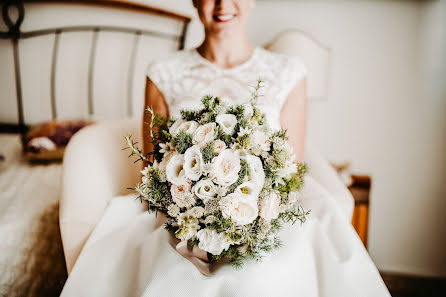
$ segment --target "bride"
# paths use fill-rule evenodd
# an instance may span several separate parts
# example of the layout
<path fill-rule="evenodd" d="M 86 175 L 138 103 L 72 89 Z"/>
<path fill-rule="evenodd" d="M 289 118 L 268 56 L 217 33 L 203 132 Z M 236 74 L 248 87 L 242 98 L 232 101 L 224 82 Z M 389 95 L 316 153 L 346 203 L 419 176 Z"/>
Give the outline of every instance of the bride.
<path fill-rule="evenodd" d="M 246 262 L 242 269 L 236 269 L 224 263 L 210 264 L 206 252 L 195 247 L 191 250 L 185 242 L 180 242 L 163 228 L 164 216 L 147 213 L 147 205 L 134 199 L 134 195 L 116 197 L 112 200 L 82 251 L 66 283 L 61 296 L 189 296 L 193 297 L 232 296 L 374 296 L 390 296 L 376 268 L 343 211 L 329 191 L 314 180 L 309 173 L 301 193 L 301 204 L 311 212 L 305 223 L 286 226 L 279 232 L 284 246 L 267 255 L 261 262 Z M 258 100 L 258 104 L 273 129 L 287 128 L 289 140 L 299 161 L 303 161 L 306 124 L 306 70 L 304 65 L 295 58 L 269 52 L 249 44 L 245 30 L 246 22 L 254 0 L 193 0 L 205 29 L 205 39 L 198 48 L 174 53 L 165 58 L 151 63 L 147 69 L 147 77 L 145 105 L 153 107 L 156 112 L 165 116 L 178 116 L 181 109 L 199 107 L 201 97 L 208 93 L 225 98 L 231 105 L 249 102 L 250 86 L 254 86 L 260 76 L 264 82 L 263 95 Z M 150 142 L 146 140 L 144 144 L 145 153 L 152 149 Z M 143 135 L 147 135 L 147 124 Z"/>

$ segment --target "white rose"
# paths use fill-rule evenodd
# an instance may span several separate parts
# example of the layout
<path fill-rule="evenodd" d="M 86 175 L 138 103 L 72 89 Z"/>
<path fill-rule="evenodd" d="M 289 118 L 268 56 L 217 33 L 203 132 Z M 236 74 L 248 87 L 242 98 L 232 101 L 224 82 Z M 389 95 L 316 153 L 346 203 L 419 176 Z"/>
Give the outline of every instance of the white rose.
<path fill-rule="evenodd" d="M 233 222 L 238 225 L 245 225 L 250 223 L 256 219 L 258 215 L 258 201 L 255 197 L 247 195 L 242 194 L 237 191 L 222 198 L 219 203 L 222 214 L 225 219 L 230 217 Z"/>
<path fill-rule="evenodd" d="M 185 121 L 182 119 L 178 119 L 178 121 L 177 119 L 169 129 L 169 133 L 173 136 L 177 136 L 176 135 L 179 131 L 179 129 L 180 125 L 184 123 Z"/>
<path fill-rule="evenodd" d="M 238 178 L 238 174 L 241 167 L 240 163 L 240 159 L 234 151 L 230 149 L 225 149 L 225 150 L 218 155 L 218 156 L 213 159 L 212 164 L 213 165 L 212 170 L 212 175 L 214 182 L 220 185 L 224 186 L 228 186 L 234 183 Z"/>
<path fill-rule="evenodd" d="M 173 184 L 170 189 L 173 201 L 180 207 L 188 207 L 190 206 L 192 201 L 191 202 L 189 198 L 188 200 L 188 194 L 190 194 L 191 187 L 191 183 L 192 182 L 188 181 L 181 185 L 175 185 Z"/>
<path fill-rule="evenodd" d="M 212 198 L 216 195 L 216 187 L 212 181 L 208 179 L 205 179 L 201 180 L 195 184 L 192 190 L 194 194 L 202 200 L 205 201 Z"/>
<path fill-rule="evenodd" d="M 186 132 L 191 134 L 195 132 L 195 131 L 199 125 L 196 121 L 189 121 L 181 123 L 179 127 L 178 126 L 178 131 L 180 130 L 184 130 Z"/>
<path fill-rule="evenodd" d="M 214 152 L 218 154 L 222 152 L 227 147 L 225 142 L 221 140 L 216 140 L 214 143 Z"/>
<path fill-rule="evenodd" d="M 197 235 L 199 242 L 198 246 L 199 248 L 208 252 L 214 255 L 220 255 L 223 250 L 227 250 L 231 244 L 231 240 L 228 234 L 224 233 L 218 233 L 214 230 L 208 229 L 206 228 L 198 231 Z"/>
<path fill-rule="evenodd" d="M 183 165 L 185 172 L 186 177 L 194 181 L 197 181 L 200 177 L 202 173 L 203 158 L 200 149 L 199 145 L 195 145 L 187 149 L 184 155 L 184 163 Z"/>
<path fill-rule="evenodd" d="M 280 212 L 280 204 L 281 200 L 280 195 L 276 192 L 271 192 L 266 195 L 266 196 L 261 198 L 259 205 L 260 207 L 260 211 L 259 215 L 266 220 L 269 221 L 272 219 L 277 219 L 278 216 Z"/>
<path fill-rule="evenodd" d="M 181 185 L 185 183 L 186 181 L 186 177 L 185 172 L 183 168 L 184 159 L 184 155 L 182 154 L 176 154 L 171 157 L 166 166 L 166 172 L 167 180 L 173 184 L 176 185 Z"/>
<path fill-rule="evenodd" d="M 193 134 L 193 143 L 202 146 L 208 142 L 214 140 L 215 131 L 216 125 L 215 123 L 209 123 L 198 127 Z"/>
<path fill-rule="evenodd" d="M 236 119 L 235 115 L 231 114 L 221 114 L 217 116 L 215 121 L 217 122 L 225 134 L 231 135 L 234 131 L 234 129 L 237 123 L 237 119 Z"/>
<path fill-rule="evenodd" d="M 265 177 L 264 169 L 261 161 L 260 158 L 252 155 L 245 155 L 245 159 L 248 165 L 249 173 L 249 178 L 248 180 L 252 182 L 258 187 L 258 188 L 259 193 L 262 189 L 264 185 Z"/>

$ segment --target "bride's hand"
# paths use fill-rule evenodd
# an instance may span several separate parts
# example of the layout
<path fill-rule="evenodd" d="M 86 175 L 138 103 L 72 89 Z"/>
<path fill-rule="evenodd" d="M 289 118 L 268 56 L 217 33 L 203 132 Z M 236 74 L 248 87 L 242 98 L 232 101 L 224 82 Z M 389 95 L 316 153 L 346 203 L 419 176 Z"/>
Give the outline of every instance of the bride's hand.
<path fill-rule="evenodd" d="M 182 241 L 178 239 L 170 232 L 168 232 L 169 236 L 169 244 L 180 254 L 194 264 L 201 273 L 206 276 L 210 276 L 221 266 L 227 262 L 226 257 L 224 257 L 216 263 L 211 263 L 208 258 L 207 252 L 201 249 L 196 246 L 192 247 L 191 246 L 188 241 Z M 157 228 L 161 227 L 167 220 L 167 216 L 162 212 L 158 212 L 155 225 L 154 227 Z"/>
<path fill-rule="evenodd" d="M 208 259 L 207 252 L 201 249 L 196 246 L 191 247 L 188 241 L 182 241 L 174 237 L 174 235 L 169 231 L 169 242 L 172 247 L 180 254 L 187 259 L 193 264 L 194 264 L 201 273 L 206 276 L 210 276 L 222 265 L 226 262 L 225 257 L 216 263 L 211 263 Z"/>

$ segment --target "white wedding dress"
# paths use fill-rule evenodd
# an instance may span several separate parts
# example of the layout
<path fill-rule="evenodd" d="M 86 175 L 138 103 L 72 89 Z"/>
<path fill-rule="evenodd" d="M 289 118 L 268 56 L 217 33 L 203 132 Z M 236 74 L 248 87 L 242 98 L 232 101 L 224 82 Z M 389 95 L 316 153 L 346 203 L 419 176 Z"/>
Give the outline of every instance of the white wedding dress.
<path fill-rule="evenodd" d="M 304 208 L 311 211 L 305 223 L 286 226 L 279 232 L 284 245 L 267 256 L 260 262 L 248 261 L 243 268 L 238 270 L 228 265 L 223 266 L 211 277 L 203 276 L 195 266 L 170 246 L 167 231 L 155 225 L 155 215 L 147 212 L 146 205 L 135 199 L 135 195 L 122 196 L 113 198 L 100 221 L 89 238 L 70 274 L 61 296 L 65 297 L 96 296 L 154 296 L 210 297 L 331 296 L 351 297 L 368 296 L 373 297 L 390 296 L 377 270 L 347 217 L 330 193 L 308 174 L 302 191 L 301 202 Z M 208 93 L 224 97 L 232 103 L 248 102 L 252 88 L 259 77 L 264 80 L 263 96 L 258 99 L 259 107 L 266 113 L 268 122 L 277 130 L 280 126 L 280 110 L 292 88 L 306 75 L 306 69 L 298 59 L 269 52 L 257 46 L 249 60 L 234 68 L 222 69 L 200 56 L 195 49 L 177 52 L 153 63 L 147 69 L 147 74 L 163 94 L 169 107 L 171 115 L 178 115 L 181 109 L 198 107 L 202 96 Z"/>

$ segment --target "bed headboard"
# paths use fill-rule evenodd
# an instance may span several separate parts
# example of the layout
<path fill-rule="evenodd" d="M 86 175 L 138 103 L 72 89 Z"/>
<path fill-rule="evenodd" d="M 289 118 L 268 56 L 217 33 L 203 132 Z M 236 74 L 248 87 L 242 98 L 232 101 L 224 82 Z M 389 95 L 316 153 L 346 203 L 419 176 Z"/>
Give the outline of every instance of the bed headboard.
<path fill-rule="evenodd" d="M 93 118 L 106 119 L 142 116 L 145 77 L 144 72 L 149 62 L 154 58 L 184 47 L 188 25 L 191 19 L 186 16 L 134 2 L 108 0 L 78 1 L 50 1 L 27 0 L 23 1 L 4 1 L 2 5 L 2 18 L 4 23 L 0 37 L 0 82 L 0 95 L 2 99 L 0 103 L 0 132 L 23 132 L 27 130 L 28 125 L 52 119 Z"/>

